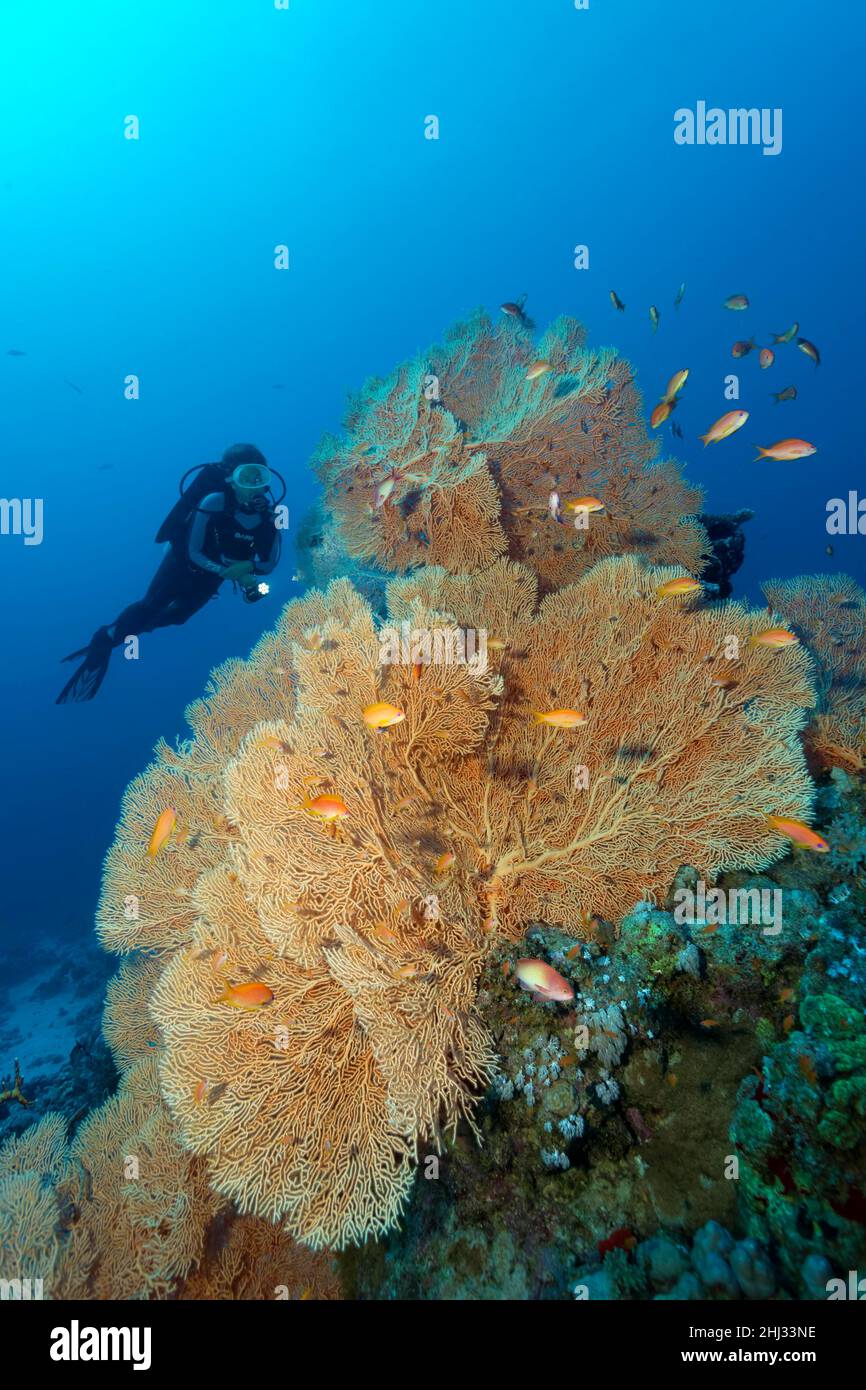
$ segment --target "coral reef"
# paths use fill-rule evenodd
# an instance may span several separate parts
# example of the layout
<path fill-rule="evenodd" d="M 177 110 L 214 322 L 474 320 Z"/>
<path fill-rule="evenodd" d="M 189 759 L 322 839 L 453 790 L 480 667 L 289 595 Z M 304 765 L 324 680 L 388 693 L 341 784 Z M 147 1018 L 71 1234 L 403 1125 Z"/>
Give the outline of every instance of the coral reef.
<path fill-rule="evenodd" d="M 451 329 L 442 344 L 397 369 L 385 380 L 370 380 L 350 405 L 342 437 L 325 437 L 314 459 L 337 530 L 336 540 L 326 526 L 313 529 L 332 567 L 338 553 L 400 573 L 420 565 L 438 565 L 456 574 L 478 571 L 506 552 L 534 569 L 544 592 L 575 580 L 598 559 L 632 553 L 699 574 L 709 551 L 708 537 L 695 515 L 700 509 L 701 491 L 686 484 L 676 462 L 657 458 L 658 446 L 641 421 L 642 405 L 629 365 L 610 350 L 588 351 L 582 326 L 567 317 L 556 320 L 536 345 L 525 321 L 514 317 L 494 326 L 482 310 Z M 587 496 L 601 499 L 603 513 L 572 515 L 567 503 Z M 318 583 L 330 576 L 317 549 L 313 570 Z M 563 507 L 557 520 L 551 512 L 550 494 L 559 494 Z M 545 368 L 539 376 L 528 371 L 538 359 Z"/>
<path fill-rule="evenodd" d="M 590 351 L 576 321 L 559 318 L 536 343 L 521 312 L 493 325 L 481 311 L 351 401 L 342 437 L 324 439 L 315 461 L 327 495 L 298 538 L 302 575 L 327 583 L 291 603 L 246 660 L 225 661 L 187 713 L 190 737 L 157 747 L 153 763 L 129 785 L 105 870 L 96 927 L 101 945 L 123 959 L 107 989 L 100 1041 L 92 1034 L 92 1001 L 75 1014 L 75 1048 L 57 1084 L 37 1084 L 33 1116 L 20 1074 L 0 1088 L 6 1143 L 0 1147 L 0 1278 L 42 1280 L 50 1297 L 155 1299 L 466 1298 L 738 1299 L 824 1297 L 827 1279 L 865 1259 L 866 806 L 864 721 L 866 600 L 852 580 L 821 577 L 767 585 L 769 605 L 803 640 L 777 651 L 751 641 L 769 618 L 728 599 L 750 513 L 702 517 L 701 496 L 647 434 L 630 366 L 610 350 Z M 830 842 L 826 854 L 793 853 L 768 816 L 813 820 Z M 562 978 L 553 999 L 517 986 L 527 958 Z M 55 1001 L 66 970 L 53 960 L 32 996 Z M 671 596 L 671 583 L 703 574 L 699 596 Z M 152 848 L 153 825 L 171 808 L 170 839 Z"/>
<path fill-rule="evenodd" d="M 0 1148 L 0 1279 L 40 1281 L 40 1296 L 59 1299 L 242 1298 L 334 1298 L 340 1296 L 332 1264 L 326 1256 L 315 1256 L 265 1221 L 237 1217 L 208 1187 L 205 1164 L 178 1144 L 169 1113 L 159 1099 L 154 1055 L 130 1066 L 117 1093 L 91 1113 L 70 1144 L 66 1117 L 54 1112 Z"/>
<path fill-rule="evenodd" d="M 21 1135 L 12 1137 L 0 1149 L 0 1279 L 40 1281 L 45 1294 L 51 1296 L 54 1272 L 59 1260 L 60 1248 L 58 1232 L 63 1218 L 59 1188 L 66 1171 L 66 1122 L 63 1116 L 51 1112 Z"/>
<path fill-rule="evenodd" d="M 768 582 L 762 586 L 769 604 L 793 628 L 817 658 L 818 705 L 815 718 L 807 732 L 807 744 L 817 762 L 826 767 L 838 766 L 862 772 L 866 769 L 866 594 L 851 577 L 839 573 L 831 575 L 821 574 Z"/>
<path fill-rule="evenodd" d="M 777 1292 L 777 1272 L 771 1253 L 754 1238 L 735 1239 L 728 1230 L 715 1221 L 710 1221 L 697 1230 L 689 1244 L 679 1242 L 665 1235 L 656 1235 L 634 1245 L 632 1253 L 617 1248 L 606 1254 L 601 1267 L 590 1266 L 579 1271 L 574 1290 L 574 1298 L 585 1299 L 736 1300 L 764 1300 L 773 1298 Z"/>
<path fill-rule="evenodd" d="M 739 1191 L 743 1221 L 749 1234 L 778 1250 L 781 1266 L 792 1285 L 807 1281 L 807 1270 L 826 1267 L 826 1275 L 862 1266 L 866 1249 L 866 1021 L 866 933 L 846 909 L 831 905 L 814 917 L 814 942 L 777 1041 L 770 1035 L 760 1071 L 743 1079 L 730 1134 L 740 1158 Z"/>
<path fill-rule="evenodd" d="M 259 1300 L 263 1299 L 333 1301 L 341 1297 L 335 1261 L 327 1252 L 315 1253 L 295 1243 L 277 1227 L 262 1219 L 237 1216 L 226 1210 L 214 1224 L 209 1234 L 201 1264 L 185 1282 L 178 1296 L 183 1300 Z"/>
<path fill-rule="evenodd" d="M 533 927 L 518 948 L 501 947 L 482 974 L 478 1007 L 497 1044 L 502 1064 L 479 1113 L 484 1147 L 459 1142 L 436 1166 L 427 1156 L 405 1227 L 376 1245 L 340 1256 L 345 1291 L 358 1298 L 826 1299 L 828 1279 L 862 1267 L 866 1254 L 866 1210 L 863 1205 L 863 983 L 866 973 L 862 916 L 853 912 L 853 892 L 837 907 L 839 865 L 826 867 L 819 891 L 787 887 L 790 857 L 760 876 L 724 875 L 719 884 L 726 890 L 782 892 L 782 930 L 760 921 L 679 923 L 670 909 L 641 904 L 624 921 L 619 935 L 602 922 L 582 944 L 549 927 Z M 516 991 L 509 965 L 519 953 L 542 957 L 566 976 L 574 989 L 573 1004 L 545 1004 Z M 862 790 L 847 783 L 840 793 L 854 816 Z M 696 877 L 686 869 L 677 876 L 680 889 Z"/>
<path fill-rule="evenodd" d="M 532 573 L 505 561 L 472 579 L 430 569 L 389 586 L 391 624 L 456 633 L 471 621 L 501 635 L 494 662 L 382 662 L 385 638 L 367 605 L 344 580 L 289 606 L 275 637 L 263 639 L 248 665 L 227 665 L 190 715 L 195 737 L 175 753 L 165 748 L 127 795 L 116 844 L 108 857 L 98 928 L 105 945 L 140 953 L 112 984 L 105 1031 L 122 1068 L 157 1042 L 160 1088 L 185 1149 L 200 1156 L 214 1189 L 242 1212 L 284 1222 L 288 1232 L 314 1247 L 337 1247 L 390 1229 L 408 1196 L 418 1149 L 471 1118 L 474 1095 L 493 1074 L 496 1054 L 474 1004 L 481 965 L 499 940 L 516 940 L 534 919 L 585 935 L 593 912 L 615 921 L 636 898 L 665 893 L 679 863 L 694 862 L 707 874 L 771 863 L 781 846 L 764 813 L 806 814 L 812 797 L 797 734 L 811 697 L 806 656 L 795 648 L 770 663 L 745 640 L 762 618 L 735 604 L 709 610 L 660 602 L 656 590 L 671 574 L 624 559 L 607 562 L 536 609 Z M 534 723 L 530 711 L 573 702 L 585 709 L 586 729 L 569 733 Z M 178 840 L 151 864 L 143 853 L 155 820 L 167 804 L 178 812 Z M 227 983 L 259 981 L 272 999 L 268 1007 L 237 1011 L 221 1000 Z M 742 642 L 736 698 L 711 683 L 731 633 Z M 387 697 L 406 717 L 385 733 L 370 732 L 360 717 L 363 706 Z M 342 797 L 346 826 L 332 831 L 309 811 L 311 797 Z M 615 1090 L 604 1071 L 596 1086 L 600 1104 Z M 147 994 L 157 1037 L 143 1016 Z"/>

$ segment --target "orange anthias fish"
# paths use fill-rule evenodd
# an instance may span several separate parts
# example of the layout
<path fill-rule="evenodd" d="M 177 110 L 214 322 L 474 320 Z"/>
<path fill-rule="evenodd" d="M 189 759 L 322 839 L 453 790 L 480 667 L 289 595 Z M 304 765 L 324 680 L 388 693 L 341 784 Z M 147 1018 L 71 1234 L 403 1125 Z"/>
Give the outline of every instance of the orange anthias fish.
<path fill-rule="evenodd" d="M 454 863 L 456 859 L 456 854 L 449 850 L 442 853 L 437 860 L 434 869 L 434 873 L 438 876 L 443 875 Z"/>
<path fill-rule="evenodd" d="M 566 501 L 563 505 L 563 509 L 569 513 L 576 514 L 581 512 L 598 513 L 605 510 L 605 504 L 599 499 L 593 496 L 586 496 Z"/>
<path fill-rule="evenodd" d="M 535 380 L 552 370 L 552 365 L 547 359 L 539 359 L 531 364 L 526 374 L 526 380 L 531 381 Z"/>
<path fill-rule="evenodd" d="M 348 807 L 339 795 L 327 794 L 320 794 L 314 798 L 306 797 L 302 806 L 311 814 L 325 821 L 335 821 L 349 815 Z"/>
<path fill-rule="evenodd" d="M 531 993 L 537 1002 L 570 1002 L 574 997 L 574 992 L 568 981 L 550 966 L 541 960 L 525 958 L 517 961 L 513 972 L 521 988 Z"/>
<path fill-rule="evenodd" d="M 282 749 L 283 745 L 283 740 L 274 735 L 267 735 L 255 741 L 254 747 L 267 748 L 277 750 Z"/>
<path fill-rule="evenodd" d="M 273 1002 L 274 996 L 271 990 L 264 984 L 260 982 L 248 982 L 237 986 L 227 985 L 224 993 L 215 1003 L 227 1003 L 232 1007 L 244 1010 L 254 1010 L 268 1005 Z"/>
<path fill-rule="evenodd" d="M 766 347 L 760 350 L 759 359 L 759 364 L 761 369 L 766 369 L 773 365 L 775 358 L 775 353 L 769 348 Z"/>
<path fill-rule="evenodd" d="M 161 849 L 169 839 L 176 825 L 176 812 L 174 808 L 168 807 L 162 811 L 157 820 L 148 845 L 147 853 L 151 860 L 154 860 Z"/>
<path fill-rule="evenodd" d="M 626 306 L 620 299 L 614 290 L 610 290 L 610 298 L 613 305 L 618 311 L 623 312 Z"/>
<path fill-rule="evenodd" d="M 200 1080 L 197 1084 L 194 1091 L 194 1104 L 198 1106 L 202 1104 L 207 1093 L 209 1083 L 205 1080 Z"/>
<path fill-rule="evenodd" d="M 751 351 L 756 350 L 758 346 L 753 336 L 750 340 L 740 340 L 735 343 L 732 348 L 732 356 L 736 358 L 740 358 L 748 355 Z"/>
<path fill-rule="evenodd" d="M 765 449 L 758 445 L 758 455 L 756 461 L 766 458 L 782 461 L 789 461 L 807 457 L 813 455 L 817 452 L 816 446 L 796 437 L 779 441 Z"/>
<path fill-rule="evenodd" d="M 533 711 L 533 718 L 536 723 L 545 724 L 558 729 L 569 730 L 579 727 L 587 722 L 586 716 L 573 709 L 558 709 L 545 712 Z"/>
<path fill-rule="evenodd" d="M 777 393 L 771 393 L 776 403 L 783 402 L 796 399 L 798 395 L 796 386 L 790 385 L 785 388 L 781 391 Z"/>
<path fill-rule="evenodd" d="M 369 935 L 378 941 L 384 944 L 390 944 L 395 942 L 399 939 L 396 933 L 389 929 L 385 923 L 379 922 L 375 927 L 370 930 Z"/>
<path fill-rule="evenodd" d="M 708 432 L 700 437 L 704 443 L 705 447 L 709 444 L 719 442 L 733 434 L 743 426 L 749 417 L 749 412 L 742 410 L 737 410 L 726 413 L 713 424 Z"/>
<path fill-rule="evenodd" d="M 673 402 L 683 387 L 689 375 L 689 369 L 684 369 L 675 373 L 669 381 L 663 397 L 663 402 Z"/>
<path fill-rule="evenodd" d="M 752 635 L 749 639 L 749 646 L 760 646 L 778 649 L 797 644 L 799 640 L 795 634 L 784 628 L 772 628 Z"/>
<path fill-rule="evenodd" d="M 803 822 L 793 818 L 767 814 L 766 819 L 769 826 L 778 833 L 785 836 L 798 846 L 820 853 L 830 852 L 830 845 L 826 840 Z"/>
<path fill-rule="evenodd" d="M 730 297 L 724 301 L 723 307 L 730 310 L 739 311 L 746 310 L 749 306 L 749 302 L 748 297 L 744 294 L 738 294 Z"/>
<path fill-rule="evenodd" d="M 660 402 L 653 410 L 650 419 L 651 428 L 656 429 L 667 420 L 673 411 L 675 402 L 665 399 Z"/>
<path fill-rule="evenodd" d="M 702 586 L 697 580 L 690 576 L 681 576 L 667 581 L 657 587 L 656 592 L 660 598 L 687 596 L 702 591 Z"/>
<path fill-rule="evenodd" d="M 383 731 L 405 720 L 405 712 L 388 702 L 377 702 L 366 707 L 362 712 L 363 721 L 371 729 Z"/>

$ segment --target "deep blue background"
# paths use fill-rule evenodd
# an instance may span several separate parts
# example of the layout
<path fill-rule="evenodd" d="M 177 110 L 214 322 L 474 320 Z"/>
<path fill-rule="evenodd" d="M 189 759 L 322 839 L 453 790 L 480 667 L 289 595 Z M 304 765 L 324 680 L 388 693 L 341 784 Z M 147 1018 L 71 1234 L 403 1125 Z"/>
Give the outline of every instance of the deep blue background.
<path fill-rule="evenodd" d="M 866 537 L 838 541 L 826 557 L 825 501 L 866 482 L 862 461 L 864 180 L 857 107 L 864 68 L 864 11 L 847 0 L 726 0 L 725 5 L 593 0 L 585 13 L 565 0 L 298 0 L 284 13 L 267 0 L 142 0 L 138 3 L 5 0 L 0 17 L 0 399 L 3 496 L 43 496 L 46 532 L 41 548 L 0 536 L 3 743 L 1 932 L 87 931 L 123 787 L 147 763 L 155 738 L 181 730 L 183 705 L 200 693 L 211 665 L 248 647 L 293 592 L 291 546 L 266 602 L 249 609 L 227 592 L 186 628 L 146 637 L 138 664 L 117 659 L 93 706 L 55 708 L 53 699 L 70 669 L 57 661 L 143 591 L 159 557 L 151 539 L 185 468 L 251 438 L 290 479 L 289 505 L 297 519 L 316 493 L 305 462 L 321 431 L 338 427 L 346 391 L 439 337 L 453 317 L 524 293 L 539 324 L 564 311 L 585 320 L 594 343 L 612 343 L 633 360 L 650 407 L 675 369 L 692 370 L 677 416 L 687 435 L 675 448 L 716 509 L 756 508 L 739 592 L 757 595 L 761 577 L 840 567 L 866 579 Z M 702 99 L 715 106 L 783 107 L 784 150 L 774 159 L 755 148 L 680 148 L 673 143 L 673 112 Z M 741 364 L 742 404 L 753 416 L 739 436 L 705 452 L 696 438 L 728 407 L 721 390 L 734 339 L 784 330 L 795 318 L 824 354 L 819 371 L 791 346 L 763 373 L 754 355 Z M 820 453 L 799 464 L 754 464 L 754 447 L 791 433 L 816 442 Z M 750 313 L 724 312 L 721 300 L 741 290 L 753 301 Z M 768 394 L 794 382 L 801 393 L 795 405 L 774 406 Z M 141 375 L 141 401 L 123 400 L 125 374 Z M 592 269 L 576 273 L 571 250 L 588 242 Z M 273 247 L 289 243 L 291 271 L 273 270 Z M 425 115 L 441 118 L 439 142 L 422 138 Z M 123 139 L 123 118 L 141 119 L 140 142 Z M 661 308 L 660 332 L 651 334 L 648 304 Z M 611 287 L 629 306 L 621 317 L 609 305 Z M 672 299 L 683 279 L 687 297 L 675 316 Z"/>

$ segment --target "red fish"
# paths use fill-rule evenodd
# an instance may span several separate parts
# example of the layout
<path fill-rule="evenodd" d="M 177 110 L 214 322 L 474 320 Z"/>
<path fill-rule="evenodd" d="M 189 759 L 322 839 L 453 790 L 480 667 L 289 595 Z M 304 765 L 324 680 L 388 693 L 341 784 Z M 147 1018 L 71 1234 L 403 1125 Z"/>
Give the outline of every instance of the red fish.
<path fill-rule="evenodd" d="M 629 1227 L 622 1227 L 616 1229 L 609 1237 L 597 1243 L 597 1247 L 600 1258 L 603 1260 L 606 1254 L 614 1250 L 632 1251 L 637 1244 L 637 1237 Z"/>

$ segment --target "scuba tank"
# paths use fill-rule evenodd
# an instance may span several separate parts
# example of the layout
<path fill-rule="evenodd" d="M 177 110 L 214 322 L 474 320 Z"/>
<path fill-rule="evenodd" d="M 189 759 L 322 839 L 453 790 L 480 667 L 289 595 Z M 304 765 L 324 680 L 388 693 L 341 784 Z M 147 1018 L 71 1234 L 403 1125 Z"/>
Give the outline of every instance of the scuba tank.
<path fill-rule="evenodd" d="M 179 486 L 180 495 L 161 525 L 154 540 L 159 544 L 169 542 L 179 550 L 184 544 L 191 517 L 205 497 L 215 492 L 222 492 L 233 469 L 233 465 L 220 462 L 202 464 L 189 469 L 181 478 Z"/>

